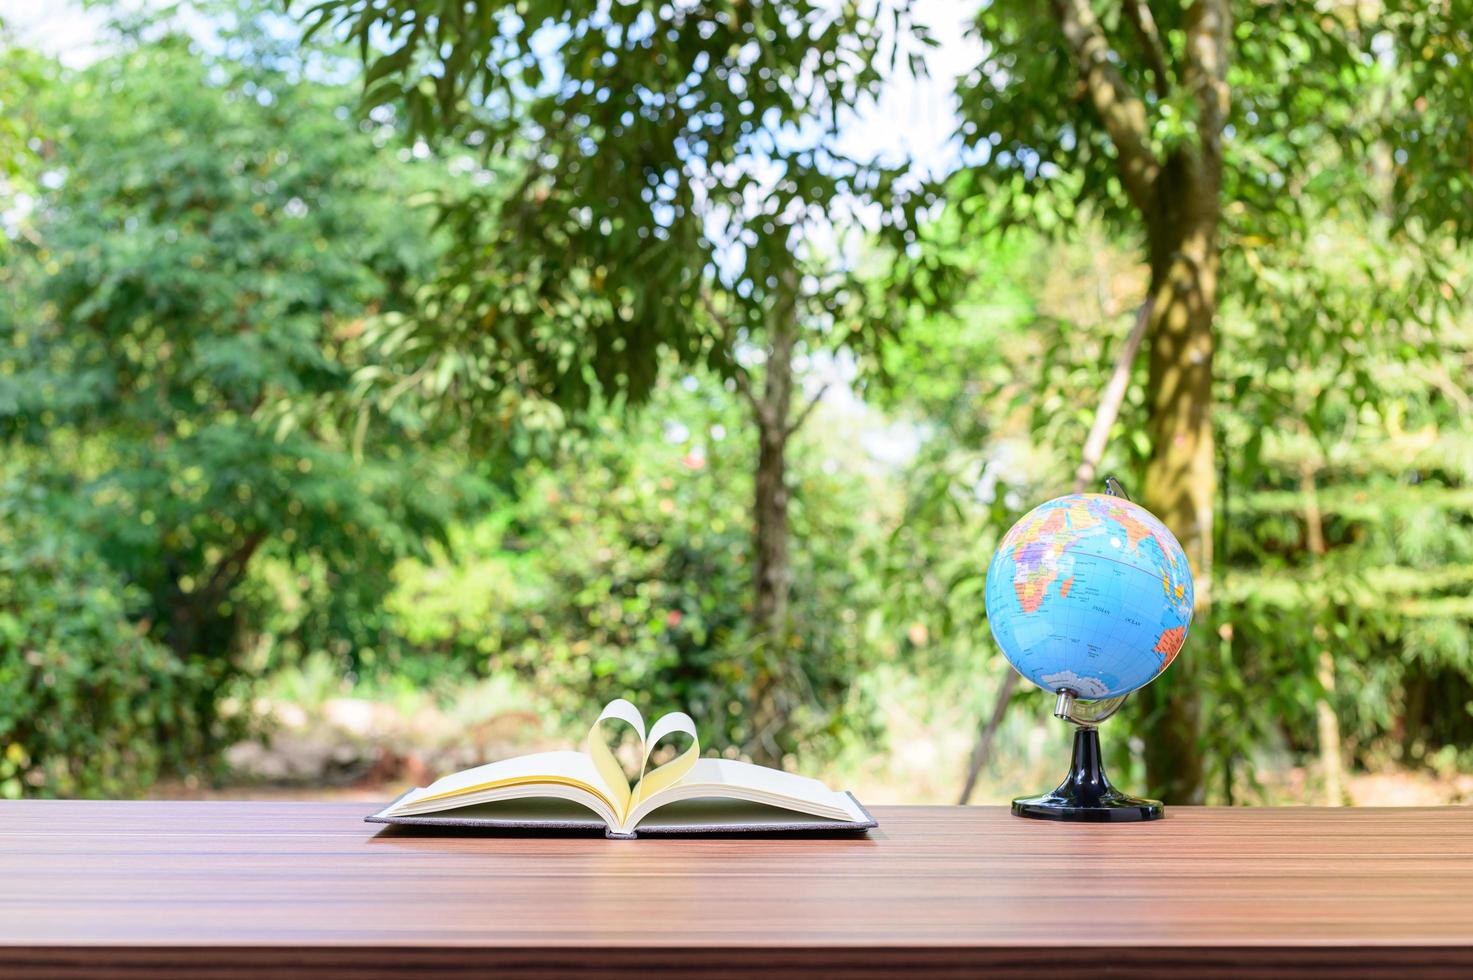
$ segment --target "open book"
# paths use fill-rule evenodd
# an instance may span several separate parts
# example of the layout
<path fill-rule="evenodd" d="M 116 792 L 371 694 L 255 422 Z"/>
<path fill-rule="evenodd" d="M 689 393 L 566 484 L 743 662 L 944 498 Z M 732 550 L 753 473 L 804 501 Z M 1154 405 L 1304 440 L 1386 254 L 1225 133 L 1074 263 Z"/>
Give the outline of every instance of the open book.
<path fill-rule="evenodd" d="M 606 706 L 585 739 L 585 751 L 555 751 L 521 756 L 447 775 L 427 787 L 412 790 L 366 820 L 377 823 L 523 829 L 603 829 L 609 837 L 632 838 L 637 834 L 675 834 L 751 832 L 859 832 L 878 825 L 851 794 L 834 791 L 816 780 L 739 761 L 701 757 L 693 720 L 681 711 L 664 715 L 647 731 L 641 714 L 630 702 L 619 698 Z M 637 739 L 639 772 L 628 775 L 610 747 L 611 726 L 629 725 Z M 688 736 L 690 745 L 665 764 L 649 768 L 656 747 L 673 736 Z"/>

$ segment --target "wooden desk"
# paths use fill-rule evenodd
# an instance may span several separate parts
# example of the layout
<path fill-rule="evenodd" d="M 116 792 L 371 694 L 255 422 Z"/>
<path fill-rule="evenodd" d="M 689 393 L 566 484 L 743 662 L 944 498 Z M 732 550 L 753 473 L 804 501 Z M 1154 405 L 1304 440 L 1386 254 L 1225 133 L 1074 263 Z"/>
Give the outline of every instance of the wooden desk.
<path fill-rule="evenodd" d="M 867 839 L 651 839 L 632 841 L 417 836 L 360 823 L 365 806 L 345 804 L 0 802 L 0 976 L 24 970 L 54 976 L 200 974 L 218 977 L 315 969 L 329 977 L 408 973 L 566 976 L 583 968 L 712 977 L 769 971 L 870 978 L 906 967 L 953 974 L 990 968 L 1005 974 L 1102 964 L 1133 974 L 1240 975 L 1251 968 L 1283 974 L 1473 974 L 1473 809 L 1170 809 L 1164 822 L 1114 826 L 1064 825 L 1016 819 L 1000 808 L 875 807 L 882 828 Z"/>

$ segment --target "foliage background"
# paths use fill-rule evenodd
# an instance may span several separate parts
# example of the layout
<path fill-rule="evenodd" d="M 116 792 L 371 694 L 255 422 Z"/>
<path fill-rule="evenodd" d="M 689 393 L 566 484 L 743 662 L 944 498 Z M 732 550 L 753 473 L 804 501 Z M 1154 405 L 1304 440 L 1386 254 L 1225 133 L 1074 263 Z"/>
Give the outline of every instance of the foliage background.
<path fill-rule="evenodd" d="M 528 147 L 488 159 L 368 100 L 357 54 L 268 10 L 198 4 L 207 27 L 164 10 L 113 10 L 104 53 L 80 68 L 9 39 L 1 64 L 0 440 L 0 795 L 110 796 L 281 784 L 356 786 L 375 794 L 444 766 L 576 736 L 590 709 L 613 695 L 694 713 L 712 752 L 750 754 L 768 677 L 793 696 L 776 747 L 785 763 L 894 801 L 954 797 L 972 734 L 1006 669 L 986 633 L 982 574 L 997 538 L 1027 508 L 1066 489 L 1105 378 L 1148 287 L 1137 237 L 1110 207 L 1080 206 L 1079 187 L 1027 187 L 1028 219 L 982 234 L 967 212 L 986 169 L 936 181 L 924 248 L 878 234 L 833 258 L 843 285 L 815 276 L 805 296 L 815 309 L 881 306 L 883 339 L 835 343 L 836 319 L 808 318 L 793 368 L 797 394 L 821 398 L 787 450 L 791 628 L 775 643 L 753 620 L 752 466 L 761 436 L 736 374 L 767 368 L 772 324 L 758 322 L 729 350 L 680 333 L 700 307 L 660 308 L 656 341 L 602 361 L 637 366 L 639 397 L 580 361 L 565 325 L 638 315 L 588 298 L 599 269 L 532 267 L 516 236 L 545 232 L 536 212 L 513 218 Z M 1224 192 L 1231 233 L 1216 359 L 1216 606 L 1191 637 L 1210 801 L 1374 802 L 1385 773 L 1436 786 L 1439 800 L 1473 795 L 1473 451 L 1468 254 L 1439 224 L 1468 202 L 1468 179 L 1431 142 L 1457 107 L 1426 110 L 1427 183 L 1346 162 L 1338 107 L 1290 105 L 1318 126 L 1272 132 L 1284 64 L 1247 59 L 1237 66 L 1243 111 L 1261 111 L 1269 131 L 1247 126 L 1233 146 L 1243 173 L 1297 173 L 1324 184 L 1264 225 L 1233 209 L 1263 189 L 1230 183 Z M 1063 740 L 1036 692 L 1018 695 L 980 795 L 994 800 L 1054 777 Z M 1147 367 L 1137 364 L 1102 468 L 1138 485 L 1149 459 Z M 458 332 L 476 316 L 526 314 L 543 361 L 488 354 Z M 1388 60 L 1355 82 L 1405 125 L 1403 94 L 1431 68 Z M 1142 780 L 1148 704 L 1111 723 L 1119 780 Z M 544 276 L 568 287 L 566 308 L 538 309 Z M 468 269 L 484 278 L 489 297 L 455 293 Z M 1396 29 L 1424 44 L 1428 28 L 1401 14 Z M 732 308 L 767 309 L 763 295 L 731 293 Z"/>

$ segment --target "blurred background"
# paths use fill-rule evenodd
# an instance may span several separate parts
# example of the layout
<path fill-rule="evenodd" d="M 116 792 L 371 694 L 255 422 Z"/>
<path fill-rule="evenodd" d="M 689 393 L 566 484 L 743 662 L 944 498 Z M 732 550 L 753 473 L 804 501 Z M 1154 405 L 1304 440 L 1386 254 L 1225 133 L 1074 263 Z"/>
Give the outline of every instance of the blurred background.
<path fill-rule="evenodd" d="M 0 33 L 0 797 L 236 796 L 386 798 L 453 768 L 576 741 L 607 698 L 692 713 L 709 751 L 791 767 L 880 802 L 1000 802 L 1054 785 L 1066 766 L 1068 734 L 1045 693 L 1018 683 L 991 641 L 982 600 L 985 570 L 1001 533 L 1036 504 L 1112 473 L 1181 538 L 1197 575 L 1196 622 L 1181 657 L 1106 728 L 1116 783 L 1175 802 L 1359 805 L 1473 802 L 1473 312 L 1465 305 L 1473 256 L 1473 4 L 1438 2 L 788 0 L 57 3 L 4 0 Z"/>

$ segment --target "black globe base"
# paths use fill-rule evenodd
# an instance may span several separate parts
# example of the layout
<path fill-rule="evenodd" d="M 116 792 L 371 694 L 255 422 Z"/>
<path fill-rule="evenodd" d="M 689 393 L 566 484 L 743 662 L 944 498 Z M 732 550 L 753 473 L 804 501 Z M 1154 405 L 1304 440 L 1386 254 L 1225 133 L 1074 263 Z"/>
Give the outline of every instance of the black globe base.
<path fill-rule="evenodd" d="M 1134 822 L 1160 819 L 1165 815 L 1162 802 L 1122 794 L 1111 785 L 1104 771 L 1097 728 L 1080 726 L 1075 733 L 1072 762 L 1068 777 L 1052 792 L 1040 796 L 1015 799 L 1012 803 L 1013 815 L 1038 819 L 1081 822 Z"/>

